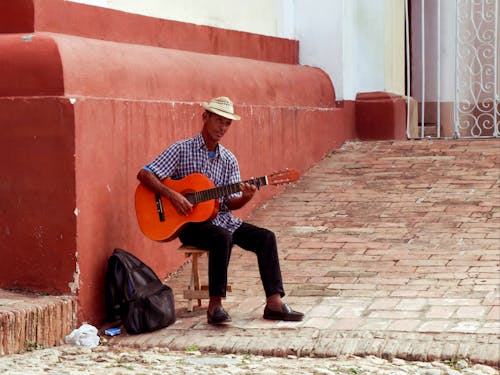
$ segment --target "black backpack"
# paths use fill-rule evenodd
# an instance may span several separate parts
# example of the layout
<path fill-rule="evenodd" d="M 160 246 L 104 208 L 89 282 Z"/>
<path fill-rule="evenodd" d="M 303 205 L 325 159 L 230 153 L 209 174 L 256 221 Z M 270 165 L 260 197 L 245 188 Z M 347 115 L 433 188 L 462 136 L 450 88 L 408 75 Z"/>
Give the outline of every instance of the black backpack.
<path fill-rule="evenodd" d="M 105 276 L 105 294 L 106 320 L 112 323 L 121 321 L 127 332 L 133 334 L 152 331 L 166 327 L 175 322 L 174 298 L 172 289 L 162 283 L 152 269 L 133 255 L 122 249 L 115 249 L 112 255 L 109 259 Z"/>

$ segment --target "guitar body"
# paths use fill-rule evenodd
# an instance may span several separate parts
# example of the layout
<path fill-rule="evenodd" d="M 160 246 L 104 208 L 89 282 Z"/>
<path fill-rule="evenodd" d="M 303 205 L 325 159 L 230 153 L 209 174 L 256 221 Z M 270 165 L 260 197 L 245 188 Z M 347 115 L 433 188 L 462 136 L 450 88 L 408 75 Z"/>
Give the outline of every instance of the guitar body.
<path fill-rule="evenodd" d="M 186 197 L 193 205 L 193 211 L 187 216 L 180 215 L 169 200 L 154 193 L 141 183 L 136 189 L 135 200 L 136 215 L 141 230 L 145 236 L 153 240 L 162 242 L 174 240 L 184 225 L 193 222 L 202 222 L 215 217 L 219 208 L 219 202 L 218 198 L 230 195 L 240 191 L 241 182 L 218 187 L 207 177 L 200 173 L 193 173 L 179 180 L 165 179 L 161 181 L 164 185 Z M 243 182 L 251 184 L 259 188 L 266 185 L 281 185 L 296 181 L 299 177 L 298 171 L 294 169 L 284 169 L 268 175 L 251 179 Z"/>
<path fill-rule="evenodd" d="M 174 240 L 181 229 L 185 225 L 191 222 L 202 222 L 213 218 L 217 214 L 219 206 L 218 198 L 201 202 L 194 205 L 193 210 L 188 216 L 184 216 L 179 213 L 167 198 L 163 197 L 159 197 L 163 211 L 164 221 L 158 211 L 156 194 L 151 191 L 141 183 L 136 189 L 135 196 L 135 204 L 137 219 L 141 230 L 145 236 L 153 240 L 162 242 Z M 193 173 L 179 180 L 166 179 L 162 180 L 162 183 L 182 195 L 215 188 L 214 183 L 204 175 L 199 173 Z"/>

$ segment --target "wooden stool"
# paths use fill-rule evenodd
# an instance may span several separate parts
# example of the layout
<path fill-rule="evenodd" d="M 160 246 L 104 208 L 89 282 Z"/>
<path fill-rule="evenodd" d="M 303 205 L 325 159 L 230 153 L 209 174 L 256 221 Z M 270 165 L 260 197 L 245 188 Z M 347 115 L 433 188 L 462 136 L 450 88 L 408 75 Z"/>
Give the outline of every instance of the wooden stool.
<path fill-rule="evenodd" d="M 191 274 L 190 282 L 187 289 L 183 290 L 183 298 L 188 300 L 187 309 L 189 312 L 193 312 L 193 300 L 196 299 L 198 300 L 198 306 L 201 306 L 201 299 L 209 299 L 209 294 L 208 285 L 200 285 L 200 280 L 198 264 L 199 259 L 203 254 L 208 253 L 208 250 L 186 245 L 182 245 L 177 249 L 181 252 L 184 253 L 186 257 L 192 257 L 192 261 Z M 226 291 L 231 292 L 231 287 L 229 284 Z"/>

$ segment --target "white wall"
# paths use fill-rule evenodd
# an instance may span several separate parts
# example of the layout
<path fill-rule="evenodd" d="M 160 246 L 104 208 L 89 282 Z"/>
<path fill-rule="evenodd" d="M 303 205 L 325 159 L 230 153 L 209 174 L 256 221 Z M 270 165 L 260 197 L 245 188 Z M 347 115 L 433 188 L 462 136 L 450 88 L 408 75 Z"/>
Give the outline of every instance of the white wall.
<path fill-rule="evenodd" d="M 406 41 L 405 26 L 405 2 L 400 0 L 385 0 L 384 13 L 384 65 L 385 69 L 384 76 L 384 89 L 390 92 L 400 94 L 405 94 L 406 83 L 405 79 L 406 75 L 406 54 L 405 45 Z"/>
<path fill-rule="evenodd" d="M 344 46 L 343 68 L 344 84 L 344 94 L 346 99 L 354 99 L 357 92 L 380 91 L 384 89 L 384 30 L 383 26 L 384 14 L 384 0 L 362 0 L 350 1 L 348 0 L 344 2 L 343 26 L 344 28 L 344 36 L 343 40 Z"/>
<path fill-rule="evenodd" d="M 107 7 L 107 0 L 66 0 L 64 1 L 69 1 L 81 3 L 89 5 L 105 7 Z"/>
<path fill-rule="evenodd" d="M 337 99 L 353 100 L 358 92 L 381 91 L 388 91 L 399 94 L 405 94 L 404 0 L 283 0 L 288 3 L 293 2 L 295 10 L 294 19 L 294 38 L 300 41 L 300 64 L 321 67 L 330 77 L 334 85 Z"/>
<path fill-rule="evenodd" d="M 277 11 L 283 0 L 160 0 L 107 0 L 107 7 L 144 15 L 161 18 L 217 27 L 234 30 L 244 31 L 273 36 L 277 36 Z"/>
<path fill-rule="evenodd" d="M 345 92 L 344 83 L 345 77 L 343 71 L 345 64 L 344 57 L 345 51 L 343 38 L 345 34 L 343 20 L 344 16 L 343 11 L 343 0 L 294 0 L 295 6 L 294 39 L 299 39 L 299 60 L 301 65 L 308 65 L 321 68 L 330 76 L 334 86 L 337 100 L 345 99 Z"/>

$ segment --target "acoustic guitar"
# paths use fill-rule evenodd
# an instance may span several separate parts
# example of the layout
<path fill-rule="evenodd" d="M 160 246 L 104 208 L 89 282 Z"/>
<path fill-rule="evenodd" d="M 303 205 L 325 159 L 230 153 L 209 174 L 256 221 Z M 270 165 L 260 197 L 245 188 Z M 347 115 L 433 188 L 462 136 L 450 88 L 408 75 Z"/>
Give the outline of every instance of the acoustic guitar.
<path fill-rule="evenodd" d="M 183 226 L 191 222 L 202 222 L 215 217 L 219 208 L 218 198 L 239 192 L 241 183 L 245 182 L 254 185 L 258 188 L 267 185 L 281 185 L 296 181 L 300 175 L 296 169 L 284 169 L 271 174 L 224 186 L 218 187 L 207 177 L 200 173 L 193 173 L 179 180 L 174 180 L 167 178 L 161 181 L 164 185 L 185 196 L 193 206 L 192 212 L 187 216 L 179 214 L 169 199 L 154 193 L 142 183 L 137 186 L 135 194 L 135 205 L 137 219 L 141 230 L 145 236 L 153 240 L 163 242 L 170 241 L 176 238 Z"/>

